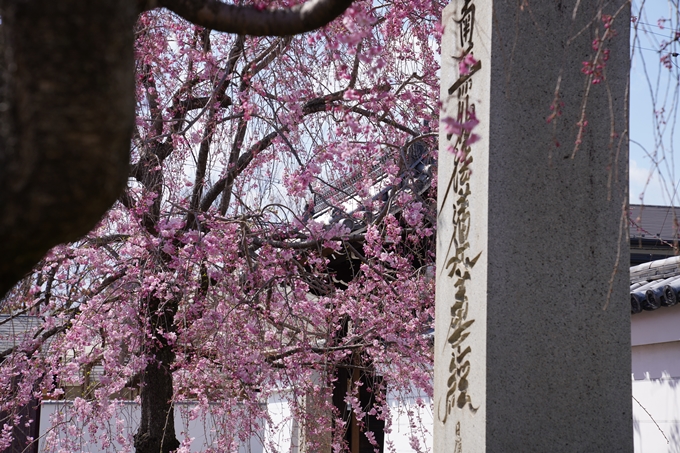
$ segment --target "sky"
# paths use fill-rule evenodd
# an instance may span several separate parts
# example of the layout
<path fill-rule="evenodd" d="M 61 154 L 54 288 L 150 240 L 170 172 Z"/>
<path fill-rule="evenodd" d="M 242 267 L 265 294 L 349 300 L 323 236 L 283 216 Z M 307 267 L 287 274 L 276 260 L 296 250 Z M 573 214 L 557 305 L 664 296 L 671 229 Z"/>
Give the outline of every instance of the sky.
<path fill-rule="evenodd" d="M 643 203 L 647 205 L 680 205 L 680 155 L 676 150 L 680 150 L 680 132 L 674 134 L 679 120 L 678 115 L 680 96 L 680 46 L 674 33 L 679 29 L 678 0 L 634 0 L 632 7 L 632 14 L 638 24 L 631 29 L 631 50 L 632 60 L 630 80 L 631 87 L 630 106 L 630 202 L 636 204 Z M 661 59 L 666 53 L 669 67 L 664 66 Z"/>

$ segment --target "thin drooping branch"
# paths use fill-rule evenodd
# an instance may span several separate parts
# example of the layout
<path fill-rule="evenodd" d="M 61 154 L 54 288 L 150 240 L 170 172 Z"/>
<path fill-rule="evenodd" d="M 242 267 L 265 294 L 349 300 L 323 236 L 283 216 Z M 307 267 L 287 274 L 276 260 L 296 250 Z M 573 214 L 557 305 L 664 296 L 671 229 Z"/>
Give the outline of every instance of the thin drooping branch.
<path fill-rule="evenodd" d="M 156 4 L 170 10 L 192 23 L 218 31 L 257 36 L 286 36 L 304 33 L 324 26 L 340 15 L 352 4 L 354 0 L 309 0 L 304 3 L 290 8 L 261 10 L 250 6 L 239 6 L 226 4 L 216 0 L 159 0 Z"/>

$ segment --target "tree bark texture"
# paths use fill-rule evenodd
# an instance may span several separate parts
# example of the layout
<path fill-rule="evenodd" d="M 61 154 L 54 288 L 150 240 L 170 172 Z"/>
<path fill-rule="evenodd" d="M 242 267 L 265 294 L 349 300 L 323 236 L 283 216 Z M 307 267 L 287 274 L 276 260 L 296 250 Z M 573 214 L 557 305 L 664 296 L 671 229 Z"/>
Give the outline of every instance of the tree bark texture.
<path fill-rule="evenodd" d="M 140 397 L 141 401 L 141 422 L 134 439 L 135 453 L 169 453 L 179 448 L 180 444 L 176 437 L 174 426 L 174 412 L 171 401 L 173 396 L 173 384 L 171 370 L 171 365 L 174 359 L 174 354 L 171 347 L 167 345 L 156 350 L 153 359 L 147 366 L 142 376 Z"/>
<path fill-rule="evenodd" d="M 189 21 L 213 30 L 244 35 L 265 36 L 286 36 L 304 33 L 325 25 L 340 15 L 352 4 L 354 0 L 308 0 L 291 8 L 271 9 L 262 9 L 251 6 L 233 5 L 224 3 L 218 0 L 146 0 L 146 7 L 157 6 L 163 6 Z"/>
<path fill-rule="evenodd" d="M 135 1 L 115 0 L 0 0 L 0 60 L 0 297 L 31 269 L 51 247 L 60 243 L 76 240 L 91 230 L 120 194 L 129 172 L 130 139 L 134 120 L 134 75 L 133 30 L 137 14 Z"/>
<path fill-rule="evenodd" d="M 177 439 L 174 426 L 173 390 L 172 366 L 175 359 L 173 348 L 160 332 L 174 332 L 174 316 L 177 310 L 177 301 L 162 302 L 156 296 L 152 296 L 146 301 L 150 326 L 154 335 L 151 358 L 142 375 L 140 392 L 141 406 L 141 419 L 139 427 L 134 439 L 135 453 L 169 453 L 179 448 L 180 444 Z"/>

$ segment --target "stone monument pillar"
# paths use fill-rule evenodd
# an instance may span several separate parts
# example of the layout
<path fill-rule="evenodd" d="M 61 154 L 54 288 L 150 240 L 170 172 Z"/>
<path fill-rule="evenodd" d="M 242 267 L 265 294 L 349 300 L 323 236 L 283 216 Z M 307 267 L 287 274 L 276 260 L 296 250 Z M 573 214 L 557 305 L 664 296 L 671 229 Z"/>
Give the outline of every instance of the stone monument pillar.
<path fill-rule="evenodd" d="M 628 136 L 629 10 L 625 1 L 602 2 L 556 1 L 455 0 L 444 10 L 441 79 L 442 118 L 450 117 L 448 130 L 441 124 L 438 187 L 437 300 L 435 338 L 434 452 L 449 452 L 633 452 L 632 427 L 630 320 L 628 288 L 629 255 L 627 237 Z"/>

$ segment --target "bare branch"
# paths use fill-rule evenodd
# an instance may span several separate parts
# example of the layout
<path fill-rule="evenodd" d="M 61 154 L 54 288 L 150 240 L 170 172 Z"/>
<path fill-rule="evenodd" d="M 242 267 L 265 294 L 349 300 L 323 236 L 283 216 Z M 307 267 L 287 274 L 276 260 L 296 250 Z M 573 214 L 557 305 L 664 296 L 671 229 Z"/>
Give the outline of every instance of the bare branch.
<path fill-rule="evenodd" d="M 322 27 L 340 15 L 352 4 L 354 0 L 309 0 L 302 4 L 289 8 L 265 10 L 259 10 L 253 7 L 245 6 L 228 5 L 217 0 L 159 0 L 158 5 L 167 8 L 190 22 L 218 31 L 247 35 L 262 36 L 286 36 L 304 33 Z"/>

